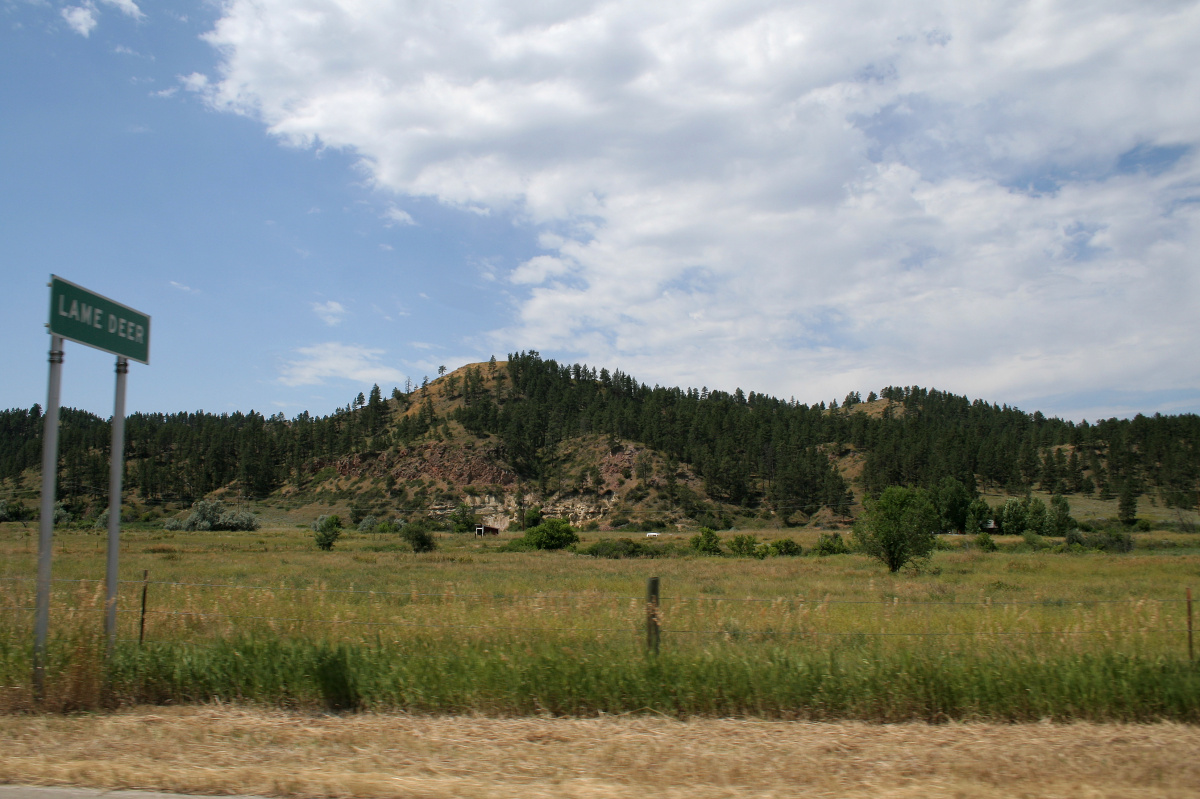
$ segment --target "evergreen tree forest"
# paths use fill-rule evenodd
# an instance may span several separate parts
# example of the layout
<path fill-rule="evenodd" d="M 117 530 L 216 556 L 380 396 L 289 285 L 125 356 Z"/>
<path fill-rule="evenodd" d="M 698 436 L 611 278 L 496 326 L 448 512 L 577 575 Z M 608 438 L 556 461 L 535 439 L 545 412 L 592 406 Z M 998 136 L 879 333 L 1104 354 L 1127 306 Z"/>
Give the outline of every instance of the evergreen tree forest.
<path fill-rule="evenodd" d="M 1074 423 L 933 389 L 889 386 L 863 400 L 851 391 L 842 403 L 807 405 L 752 392 L 649 386 L 620 371 L 556 363 L 533 351 L 510 354 L 507 364 L 473 365 L 406 392 L 396 388 L 386 400 L 378 385 L 328 416 L 245 413 L 136 413 L 126 421 L 126 486 L 147 503 L 189 503 L 219 488 L 234 487 L 248 498 L 264 498 L 287 483 L 300 481 L 318 465 L 353 454 L 365 456 L 443 436 L 452 421 L 476 436 L 491 438 L 502 461 L 528 485 L 545 487 L 555 473 L 554 448 L 580 436 L 604 436 L 616 447 L 631 441 L 657 452 L 665 464 L 685 465 L 701 479 L 709 500 L 746 508 L 769 508 L 783 515 L 812 513 L 824 506 L 844 516 L 857 493 L 877 495 L 890 486 L 935 488 L 951 477 L 973 494 L 984 487 L 1019 494 L 1034 488 L 1057 494 L 1097 495 L 1101 498 L 1150 494 L 1169 507 L 1195 508 L 1200 480 L 1200 417 L 1192 414 Z M 64 407 L 60 413 L 60 497 L 102 495 L 107 487 L 110 423 L 89 413 Z M 41 464 L 42 409 L 0 410 L 0 481 L 10 488 Z M 838 467 L 851 455 L 861 464 L 861 474 L 850 481 Z M 676 470 L 666 468 L 668 490 Z"/>

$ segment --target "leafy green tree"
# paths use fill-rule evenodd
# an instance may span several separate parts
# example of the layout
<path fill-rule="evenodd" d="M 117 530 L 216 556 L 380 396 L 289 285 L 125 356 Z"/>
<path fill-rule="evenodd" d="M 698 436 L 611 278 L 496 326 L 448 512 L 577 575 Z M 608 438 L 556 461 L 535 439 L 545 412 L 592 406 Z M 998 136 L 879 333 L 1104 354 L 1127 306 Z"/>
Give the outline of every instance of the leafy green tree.
<path fill-rule="evenodd" d="M 527 530 L 524 536 L 524 541 L 534 548 L 541 550 L 559 550 L 578 542 L 580 537 L 571 527 L 567 520 L 558 518 L 550 518 L 545 520 L 540 524 Z"/>
<path fill-rule="evenodd" d="M 977 535 L 982 532 L 984 527 L 988 521 L 992 519 L 992 513 L 991 509 L 985 501 L 977 498 L 971 502 L 967 509 L 966 525 L 964 531 L 967 535 Z"/>
<path fill-rule="evenodd" d="M 460 503 L 456 508 L 451 517 L 452 526 L 455 533 L 474 533 L 478 524 L 478 520 L 473 507 L 467 503 Z"/>
<path fill-rule="evenodd" d="M 939 483 L 935 496 L 935 501 L 941 524 L 941 530 L 966 532 L 968 510 L 972 500 L 971 495 L 958 479 L 948 476 Z"/>
<path fill-rule="evenodd" d="M 315 532 L 314 539 L 319 549 L 323 551 L 330 551 L 341 535 L 343 525 L 340 516 L 334 514 L 320 516 L 313 526 Z"/>
<path fill-rule="evenodd" d="M 524 528 L 527 530 L 541 524 L 543 520 L 543 511 L 541 506 L 536 505 L 524 510 Z"/>
<path fill-rule="evenodd" d="M 433 533 L 431 521 L 427 518 L 421 518 L 409 522 L 401 528 L 401 536 L 412 548 L 415 553 L 420 553 L 434 551 L 437 547 L 436 540 Z"/>
<path fill-rule="evenodd" d="M 1050 516 L 1050 535 L 1059 536 L 1065 536 L 1068 531 L 1076 527 L 1075 521 L 1071 516 L 1070 506 L 1068 500 L 1060 494 L 1056 494 L 1051 499 L 1049 512 Z"/>
<path fill-rule="evenodd" d="M 1028 515 L 1028 506 L 1027 502 L 1017 498 L 1010 498 L 1005 502 L 1003 509 L 1002 532 L 1006 535 L 1023 535 L 1027 529 Z"/>
<path fill-rule="evenodd" d="M 1026 532 L 1036 536 L 1052 535 L 1053 527 L 1052 520 L 1042 499 L 1035 498 L 1030 500 L 1027 507 Z"/>
<path fill-rule="evenodd" d="M 877 499 L 868 502 L 866 512 L 855 528 L 855 536 L 863 552 L 881 561 L 894 573 L 910 563 L 928 558 L 934 550 L 936 539 L 935 533 L 940 521 L 937 510 L 924 491 L 894 486 L 885 489 Z"/>

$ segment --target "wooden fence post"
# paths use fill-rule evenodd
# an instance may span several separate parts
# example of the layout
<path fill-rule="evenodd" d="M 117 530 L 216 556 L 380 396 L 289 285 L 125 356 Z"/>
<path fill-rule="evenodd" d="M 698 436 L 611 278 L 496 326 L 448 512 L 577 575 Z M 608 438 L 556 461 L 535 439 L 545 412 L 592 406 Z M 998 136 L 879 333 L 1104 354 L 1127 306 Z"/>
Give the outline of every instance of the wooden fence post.
<path fill-rule="evenodd" d="M 658 612 L 659 608 L 659 600 L 660 578 L 652 577 L 647 580 L 647 648 L 650 653 L 657 656 L 659 652 L 660 632 Z"/>
<path fill-rule="evenodd" d="M 141 609 L 139 629 L 139 647 L 144 641 L 145 620 L 147 599 L 148 579 L 148 570 L 144 570 L 143 579 L 143 587 L 141 601 Z"/>
<path fill-rule="evenodd" d="M 1191 589 L 1189 586 L 1186 591 L 1187 603 L 1187 621 L 1189 661 L 1194 663 L 1195 659 L 1194 655 L 1193 638 L 1193 623 L 1192 600 L 1192 594 Z"/>

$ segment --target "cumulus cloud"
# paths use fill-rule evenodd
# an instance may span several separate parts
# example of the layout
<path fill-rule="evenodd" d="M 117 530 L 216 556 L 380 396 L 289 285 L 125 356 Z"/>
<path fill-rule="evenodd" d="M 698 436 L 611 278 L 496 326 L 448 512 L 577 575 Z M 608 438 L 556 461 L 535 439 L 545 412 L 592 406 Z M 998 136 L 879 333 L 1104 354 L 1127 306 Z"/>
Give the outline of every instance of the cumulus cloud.
<path fill-rule="evenodd" d="M 529 347 L 620 366 L 648 380 L 754 388 L 814 401 L 892 383 L 923 383 L 1003 400 L 1136 385 L 1161 390 L 1200 387 L 1200 366 L 1185 354 L 1200 349 L 1195 253 L 1200 245 L 1200 104 L 1200 70 L 1191 54 L 1200 33 L 1200 4 L 1193 2 L 1037 3 L 925 1 L 899 7 L 879 0 L 807 5 L 781 0 L 555 2 L 354 4 L 340 0 L 230 0 L 209 38 L 223 59 L 215 81 L 196 81 L 214 106 L 259 117 L 272 133 L 294 144 L 351 149 L 381 188 L 477 212 L 501 211 L 542 232 L 542 252 L 522 261 L 506 276 L 517 302 L 514 325 L 493 334 L 498 349 Z"/>
<path fill-rule="evenodd" d="M 330 326 L 337 326 L 342 322 L 348 310 L 340 303 L 332 300 L 322 303 L 312 303 L 312 309 L 320 319 Z"/>
<path fill-rule="evenodd" d="M 97 24 L 95 5 L 89 2 L 81 6 L 72 6 L 62 9 L 61 14 L 63 18 L 72 29 L 84 37 L 88 37 Z"/>
<path fill-rule="evenodd" d="M 290 387 L 323 384 L 331 380 L 343 380 L 360 385 L 369 384 L 401 384 L 407 376 L 400 371 L 381 362 L 386 351 L 358 345 L 338 342 L 329 342 L 313 346 L 299 348 L 295 351 L 296 357 L 284 363 L 280 370 L 279 382 Z"/>

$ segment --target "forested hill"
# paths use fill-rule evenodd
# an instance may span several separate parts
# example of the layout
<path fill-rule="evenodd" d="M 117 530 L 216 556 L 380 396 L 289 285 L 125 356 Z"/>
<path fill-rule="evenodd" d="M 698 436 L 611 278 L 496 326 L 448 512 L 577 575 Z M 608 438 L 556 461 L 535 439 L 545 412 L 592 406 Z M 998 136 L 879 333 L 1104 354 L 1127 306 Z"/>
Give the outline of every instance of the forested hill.
<path fill-rule="evenodd" d="M 1125 491 L 1152 493 L 1167 506 L 1196 507 L 1200 462 L 1200 417 L 1192 414 L 1077 424 L 932 389 L 888 386 L 863 398 L 854 390 L 839 404 L 809 406 L 760 394 L 648 386 L 619 371 L 561 364 L 532 352 L 510 355 L 507 362 L 470 365 L 408 392 L 396 388 L 386 398 L 378 385 L 329 416 L 189 413 L 131 415 L 127 421 L 127 486 L 147 502 L 187 502 L 228 486 L 254 498 L 306 483 L 321 466 L 352 456 L 360 462 L 400 457 L 433 442 L 490 461 L 494 470 L 541 492 L 598 492 L 606 485 L 598 463 L 563 454 L 573 441 L 601 441 L 596 458 L 619 449 L 646 453 L 626 475 L 631 483 L 654 473 L 664 476 L 673 498 L 675 474 L 689 475 L 712 502 L 809 516 L 823 506 L 845 515 L 856 494 L 875 493 L 890 485 L 935 486 L 950 476 L 972 491 L 986 487 L 1020 493 L 1034 487 L 1055 493 L 1109 496 Z M 109 423 L 85 412 L 63 408 L 60 444 L 60 495 L 69 498 L 101 494 L 107 484 Z M 41 408 L 0 411 L 0 499 L 40 467 Z"/>

